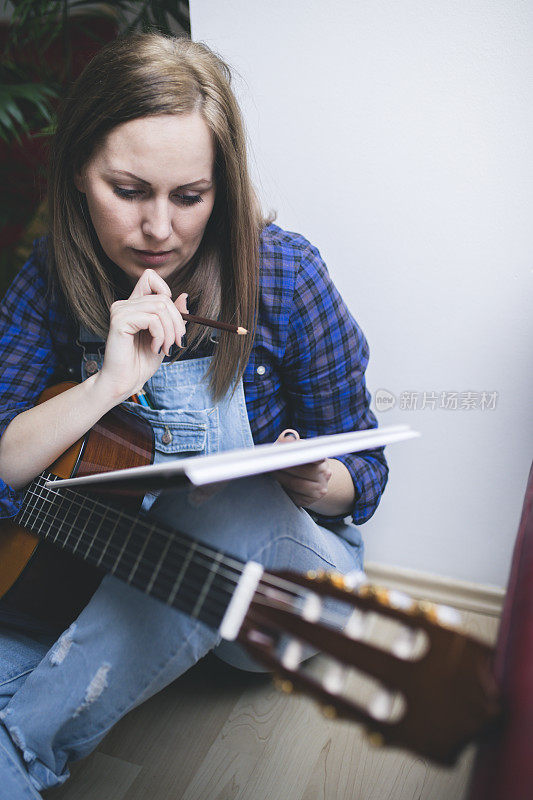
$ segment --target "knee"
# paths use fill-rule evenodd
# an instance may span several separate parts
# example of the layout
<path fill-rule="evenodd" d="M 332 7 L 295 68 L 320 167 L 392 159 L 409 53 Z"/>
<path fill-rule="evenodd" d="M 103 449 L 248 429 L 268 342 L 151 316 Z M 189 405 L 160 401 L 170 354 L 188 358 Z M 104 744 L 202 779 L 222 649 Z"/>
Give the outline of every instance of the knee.
<path fill-rule="evenodd" d="M 268 545 L 274 537 L 282 536 L 288 531 L 296 531 L 308 522 L 309 517 L 290 500 L 277 481 L 269 476 L 257 476 L 230 482 L 211 494 L 199 498 L 195 491 L 164 492 L 153 505 L 150 514 L 194 539 L 198 539 L 215 548 L 244 559 L 252 558 L 259 549 Z"/>

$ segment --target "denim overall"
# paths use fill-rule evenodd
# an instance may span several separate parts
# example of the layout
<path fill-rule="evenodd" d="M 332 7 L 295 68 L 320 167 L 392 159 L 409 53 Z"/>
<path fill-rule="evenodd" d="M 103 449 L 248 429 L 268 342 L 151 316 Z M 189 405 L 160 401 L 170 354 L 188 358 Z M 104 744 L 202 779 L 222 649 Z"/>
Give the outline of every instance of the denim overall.
<path fill-rule="evenodd" d="M 253 669 L 253 662 L 234 643 L 222 642 L 217 632 L 108 574 L 80 615 L 55 643 L 49 634 L 0 628 L 0 796 L 15 800 L 40 797 L 39 791 L 63 783 L 69 776 L 67 762 L 87 756 L 121 717 L 170 683 L 216 646 L 217 655 L 236 666 Z M 230 482 L 214 494 L 199 500 L 197 491 L 171 490 L 145 496 L 142 507 L 161 520 L 223 552 L 273 568 L 287 567 L 299 571 L 321 568 L 336 569 L 344 573 L 362 568 L 362 546 L 357 529 L 350 525 L 349 538 L 322 527 L 293 503 L 275 479 L 267 475 Z M 155 431 L 156 461 L 253 445 L 242 382 L 217 405 L 212 402 L 205 377 L 210 358 L 163 363 L 145 387 L 156 410 L 126 402 L 128 406 L 149 420 Z M 100 367 L 104 356 L 86 341 L 91 336 L 84 332 L 83 378 Z"/>

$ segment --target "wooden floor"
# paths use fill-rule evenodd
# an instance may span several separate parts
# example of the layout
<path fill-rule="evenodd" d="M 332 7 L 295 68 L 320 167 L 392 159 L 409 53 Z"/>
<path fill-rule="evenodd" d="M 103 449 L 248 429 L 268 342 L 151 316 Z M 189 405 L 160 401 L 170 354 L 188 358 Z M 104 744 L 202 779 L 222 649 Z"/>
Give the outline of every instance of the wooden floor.
<path fill-rule="evenodd" d="M 93 755 L 71 767 L 72 777 L 64 786 L 46 793 L 47 800 L 171 800 L 463 800 L 475 750 L 470 746 L 454 769 L 438 768 L 421 758 L 409 756 L 399 750 L 371 748 L 357 725 L 326 720 L 310 699 L 278 693 L 268 676 L 239 672 L 210 656 L 159 694 L 126 716 L 109 734 Z M 463 616 L 466 629 L 487 641 L 495 641 L 498 619 L 466 612 Z"/>

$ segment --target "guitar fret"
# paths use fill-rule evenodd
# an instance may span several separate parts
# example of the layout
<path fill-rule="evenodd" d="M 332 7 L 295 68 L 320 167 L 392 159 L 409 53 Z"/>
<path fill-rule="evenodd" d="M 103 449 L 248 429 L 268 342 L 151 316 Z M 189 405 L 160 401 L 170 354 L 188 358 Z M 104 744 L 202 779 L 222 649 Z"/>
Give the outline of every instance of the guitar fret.
<path fill-rule="evenodd" d="M 181 569 L 172 591 L 168 599 L 168 603 L 173 606 L 175 598 L 190 562 L 197 547 L 197 543 L 193 542 L 190 547 L 187 555 L 184 561 Z"/>
<path fill-rule="evenodd" d="M 133 527 L 130 527 L 126 538 L 123 543 L 115 560 L 113 567 L 111 568 L 111 572 L 115 572 L 121 560 L 126 547 L 129 542 L 131 535 L 133 531 Z M 118 518 L 117 523 L 118 525 Z M 115 527 L 116 529 L 116 524 Z"/>
<path fill-rule="evenodd" d="M 225 562 L 225 555 L 142 513 L 137 515 L 126 508 L 120 508 L 70 491 L 64 494 L 52 485 L 58 476 L 43 472 L 26 490 L 23 506 L 16 519 L 19 524 L 46 540 L 133 585 L 143 591 L 215 628 L 219 625 L 233 594 L 233 580 L 221 574 L 221 567 Z M 47 481 L 52 482 L 49 489 L 44 485 Z"/>
<path fill-rule="evenodd" d="M 105 549 L 109 541 L 111 541 L 113 536 L 114 535 L 120 520 L 121 512 L 114 510 L 116 514 L 116 517 L 112 528 L 106 540 Z M 92 537 L 88 545 L 85 554 L 85 558 L 92 552 L 95 540 L 98 534 L 100 526 L 94 528 L 95 529 Z M 96 565 L 99 566 L 104 554 L 105 550 L 104 548 L 100 556 Z M 102 518 L 102 520 L 106 518 L 108 514 L 109 509 L 106 509 Z"/>
<path fill-rule="evenodd" d="M 95 566 L 99 567 L 111 541 L 111 537 L 108 537 L 98 560 Z M 118 515 L 116 521 L 113 532 L 114 533 L 120 522 L 122 515 L 122 511 L 118 511 Z"/>
<path fill-rule="evenodd" d="M 76 515 L 71 525 L 72 528 L 75 528 L 76 522 L 81 513 L 84 509 L 85 505 L 85 497 L 82 497 L 77 509 Z M 80 543 L 83 537 L 83 528 L 79 534 L 74 550 L 75 551 Z M 86 523 L 89 521 L 87 517 Z"/>
<path fill-rule="evenodd" d="M 64 501 L 64 497 L 60 497 L 60 500 L 55 511 L 54 519 L 52 524 L 56 522 L 58 514 L 62 507 Z M 57 542 L 57 539 L 65 520 L 65 516 L 62 517 L 59 527 L 56 531 L 54 536 L 52 540 L 54 543 Z M 41 534 L 42 526 L 45 521 L 44 517 L 41 525 L 37 533 L 39 535 Z M 55 504 L 52 504 L 53 509 Z"/>
<path fill-rule="evenodd" d="M 22 507 L 19 511 L 15 519 L 19 524 L 23 527 L 27 526 L 27 522 L 28 512 L 30 512 L 31 506 L 30 502 L 27 499 L 29 495 L 31 496 L 32 491 L 30 486 L 24 497 L 24 503 Z"/>
<path fill-rule="evenodd" d="M 94 512 L 93 510 L 90 510 L 86 517 L 81 530 L 78 537 L 78 540 L 74 546 L 73 553 L 75 553 L 80 543 L 85 536 L 85 532 L 89 523 L 92 519 Z M 93 537 L 94 539 L 94 534 Z"/>
<path fill-rule="evenodd" d="M 191 614 L 195 619 L 198 615 L 215 577 L 215 575 L 218 571 L 220 566 L 220 562 L 222 558 L 222 553 L 218 553 L 210 568 L 209 574 L 203 586 L 197 602 Z"/>
<path fill-rule="evenodd" d="M 71 505 L 67 510 L 65 517 L 67 531 L 63 539 L 63 547 L 67 547 L 72 554 L 75 554 L 81 543 L 83 537 L 83 533 L 76 529 L 74 522 L 70 522 L 69 517 L 75 510 Z M 79 516 L 80 510 L 78 508 L 75 519 Z M 91 521 L 90 515 L 87 521 L 87 525 L 89 525 Z M 70 540 L 75 543 L 73 545 Z"/>
<path fill-rule="evenodd" d="M 22 508 L 18 515 L 20 524 L 24 527 L 30 527 L 29 522 L 32 512 L 34 508 L 29 501 L 30 500 L 26 500 L 29 494 L 30 497 L 34 495 L 31 485 L 25 496 L 25 503 Z"/>
<path fill-rule="evenodd" d="M 49 500 L 43 496 L 43 486 L 38 484 L 37 483 L 38 492 L 34 493 L 37 499 L 42 502 L 45 499 Z M 41 535 L 42 528 L 45 522 L 46 518 L 44 514 L 43 515 L 38 530 L 36 531 L 37 535 Z M 35 508 L 36 514 L 35 525 L 39 518 L 40 510 L 36 503 Z M 54 504 L 51 502 L 51 508 L 54 509 Z"/>
<path fill-rule="evenodd" d="M 157 577 L 160 569 L 166 556 L 170 546 L 172 540 L 168 536 L 166 544 L 162 552 L 155 569 L 152 574 L 150 581 L 146 589 L 147 592 L 150 593 Z"/>
<path fill-rule="evenodd" d="M 148 535 L 145 539 L 142 546 L 141 550 L 138 555 L 134 565 L 127 579 L 126 579 L 128 583 L 131 583 L 134 575 L 140 563 L 147 546 L 154 531 L 155 527 L 155 522 L 150 528 Z"/>
<path fill-rule="evenodd" d="M 31 521 L 32 513 L 35 513 L 35 522 L 38 518 L 38 509 L 37 504 L 32 505 L 34 506 L 30 506 L 26 525 L 32 529 L 34 524 Z M 38 498 L 39 496 L 33 488 L 31 491 L 31 495 Z"/>

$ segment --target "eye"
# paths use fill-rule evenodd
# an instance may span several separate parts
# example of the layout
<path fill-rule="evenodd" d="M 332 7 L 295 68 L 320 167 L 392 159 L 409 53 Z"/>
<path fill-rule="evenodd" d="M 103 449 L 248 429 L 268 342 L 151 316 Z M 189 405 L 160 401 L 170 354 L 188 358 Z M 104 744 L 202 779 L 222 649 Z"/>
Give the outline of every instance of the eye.
<path fill-rule="evenodd" d="M 174 196 L 181 204 L 190 206 L 203 201 L 202 195 L 189 195 L 179 194 Z"/>
<path fill-rule="evenodd" d="M 132 200 L 142 195 L 142 190 L 138 189 L 126 189 L 116 186 L 113 190 L 116 195 L 121 198 L 129 200 Z"/>

